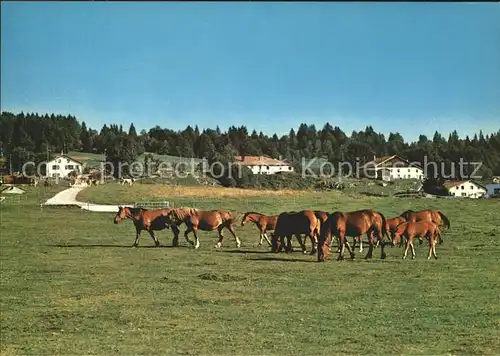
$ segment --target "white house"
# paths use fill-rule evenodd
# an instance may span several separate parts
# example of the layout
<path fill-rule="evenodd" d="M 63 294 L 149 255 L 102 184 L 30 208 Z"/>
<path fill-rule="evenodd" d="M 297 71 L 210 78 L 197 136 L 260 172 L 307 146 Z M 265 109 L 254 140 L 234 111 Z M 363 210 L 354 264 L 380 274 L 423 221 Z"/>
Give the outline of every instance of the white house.
<path fill-rule="evenodd" d="M 251 169 L 254 174 L 274 174 L 282 172 L 293 172 L 294 168 L 291 164 L 278 160 L 271 158 L 263 156 L 236 156 L 235 161 L 242 165 L 246 166 Z"/>
<path fill-rule="evenodd" d="M 51 177 L 53 178 L 57 177 L 62 178 L 68 177 L 69 173 L 74 172 L 78 175 L 82 173 L 83 171 L 82 163 L 66 155 L 61 155 L 47 162 L 46 167 L 46 173 L 47 177 Z"/>
<path fill-rule="evenodd" d="M 363 175 L 369 178 L 382 180 L 386 181 L 390 181 L 398 179 L 413 179 L 424 180 L 424 170 L 416 163 L 410 162 L 402 157 L 395 155 L 390 156 L 374 157 L 374 159 L 363 166 Z"/>
<path fill-rule="evenodd" d="M 479 198 L 485 195 L 487 191 L 485 187 L 471 180 L 462 180 L 460 181 L 449 181 L 444 183 L 443 186 L 448 189 L 448 190 L 452 196 L 458 197 Z"/>

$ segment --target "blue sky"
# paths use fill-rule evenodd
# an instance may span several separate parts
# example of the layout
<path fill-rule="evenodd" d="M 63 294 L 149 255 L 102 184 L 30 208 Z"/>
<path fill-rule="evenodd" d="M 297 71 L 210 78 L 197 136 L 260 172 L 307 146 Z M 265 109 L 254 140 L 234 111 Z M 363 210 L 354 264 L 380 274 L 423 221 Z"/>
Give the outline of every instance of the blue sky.
<path fill-rule="evenodd" d="M 282 134 L 304 122 L 322 127 L 326 121 L 347 131 L 363 129 L 368 124 L 381 133 L 399 132 L 408 140 L 417 139 L 420 133 L 431 135 L 436 129 L 445 133 L 455 129 L 462 135 L 480 131 L 491 132 L 500 129 L 500 5 L 496 3 L 261 3 L 128 2 L 67 2 L 40 3 L 34 2 L 1 2 L 1 110 L 71 113 L 98 130 L 104 123 L 135 124 L 138 129 L 148 129 L 155 125 L 177 129 L 197 124 L 200 128 L 246 124 L 250 130 Z"/>

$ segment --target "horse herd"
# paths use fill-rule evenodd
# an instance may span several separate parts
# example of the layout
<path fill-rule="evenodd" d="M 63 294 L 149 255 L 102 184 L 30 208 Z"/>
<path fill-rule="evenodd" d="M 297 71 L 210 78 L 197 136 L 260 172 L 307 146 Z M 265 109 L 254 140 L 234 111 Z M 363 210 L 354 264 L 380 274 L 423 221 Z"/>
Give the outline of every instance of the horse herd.
<path fill-rule="evenodd" d="M 403 260 L 407 257 L 408 250 L 411 249 L 412 259 L 415 259 L 414 239 L 418 239 L 421 244 L 425 238 L 429 244 L 428 259 L 432 256 L 437 259 L 435 248 L 437 243 L 442 243 L 441 226 L 450 227 L 450 220 L 441 212 L 436 210 L 406 211 L 397 216 L 387 220 L 382 213 L 369 209 L 347 212 L 336 211 L 332 213 L 316 210 L 308 210 L 285 212 L 275 215 L 266 215 L 256 212 L 246 212 L 241 219 L 241 227 L 251 221 L 259 230 L 259 246 L 266 240 L 273 252 L 277 253 L 282 251 L 293 252 L 291 240 L 294 235 L 297 239 L 303 253 L 307 253 L 305 242 L 302 238 L 302 233 L 311 240 L 311 255 L 317 254 L 318 263 L 330 256 L 333 238 L 338 241 L 338 260 L 344 259 L 344 250 L 347 249 L 353 260 L 355 256 L 354 251 L 357 240 L 360 244 L 360 254 L 363 250 L 362 236 L 366 234 L 369 245 L 369 250 L 365 258 L 372 258 L 374 247 L 381 246 L 381 259 L 386 258 L 384 247 L 388 244 L 392 247 L 399 243 L 400 248 L 404 244 Z M 156 246 L 161 245 L 153 232 L 170 228 L 174 235 L 171 246 L 178 246 L 179 242 L 180 225 L 185 224 L 184 238 L 196 249 L 200 246 L 198 231 L 218 231 L 218 239 L 215 248 L 221 247 L 223 238 L 223 230 L 227 229 L 233 235 L 237 248 L 242 245 L 235 228 L 239 218 L 227 210 L 201 210 L 189 207 L 159 209 L 153 210 L 120 206 L 113 220 L 115 224 L 126 219 L 132 219 L 136 230 L 136 236 L 133 247 L 138 247 L 140 234 L 144 230 L 149 233 Z M 348 236 L 353 237 L 353 246 L 346 240 Z M 189 233 L 194 234 L 194 242 L 189 239 Z M 266 233 L 271 232 L 271 240 Z"/>

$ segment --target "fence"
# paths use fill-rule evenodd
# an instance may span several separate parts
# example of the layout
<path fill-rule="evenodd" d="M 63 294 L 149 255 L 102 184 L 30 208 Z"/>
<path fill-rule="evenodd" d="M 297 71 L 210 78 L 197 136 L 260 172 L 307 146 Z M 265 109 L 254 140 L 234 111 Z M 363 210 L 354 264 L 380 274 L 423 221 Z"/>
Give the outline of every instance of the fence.
<path fill-rule="evenodd" d="M 138 207 L 146 209 L 162 209 L 171 207 L 171 205 L 169 201 L 148 201 L 144 202 L 136 202 L 134 203 L 134 207 Z"/>

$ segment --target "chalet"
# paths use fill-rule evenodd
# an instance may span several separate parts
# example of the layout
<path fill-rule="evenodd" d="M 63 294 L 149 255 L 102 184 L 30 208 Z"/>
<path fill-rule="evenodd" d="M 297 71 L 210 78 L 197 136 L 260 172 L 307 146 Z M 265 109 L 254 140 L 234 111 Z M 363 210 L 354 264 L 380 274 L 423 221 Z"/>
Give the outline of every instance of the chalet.
<path fill-rule="evenodd" d="M 236 156 L 235 161 L 242 165 L 246 166 L 251 169 L 254 174 L 274 174 L 284 172 L 292 172 L 295 170 L 291 164 L 275 159 L 263 156 Z"/>
<path fill-rule="evenodd" d="M 63 178 L 67 177 L 71 172 L 75 172 L 79 176 L 83 171 L 83 163 L 67 155 L 63 154 L 47 162 L 46 167 L 46 173 L 47 177 L 57 178 Z"/>
<path fill-rule="evenodd" d="M 389 181 L 400 179 L 413 179 L 424 180 L 424 172 L 420 165 L 409 161 L 397 155 L 393 155 L 391 156 L 386 156 L 378 157 L 374 156 L 374 159 L 363 166 L 364 174 L 367 178 Z"/>
<path fill-rule="evenodd" d="M 446 181 L 443 185 L 449 192 L 452 196 L 459 197 L 478 198 L 482 197 L 487 193 L 487 189 L 482 185 L 471 180 L 461 180 L 457 181 Z"/>

